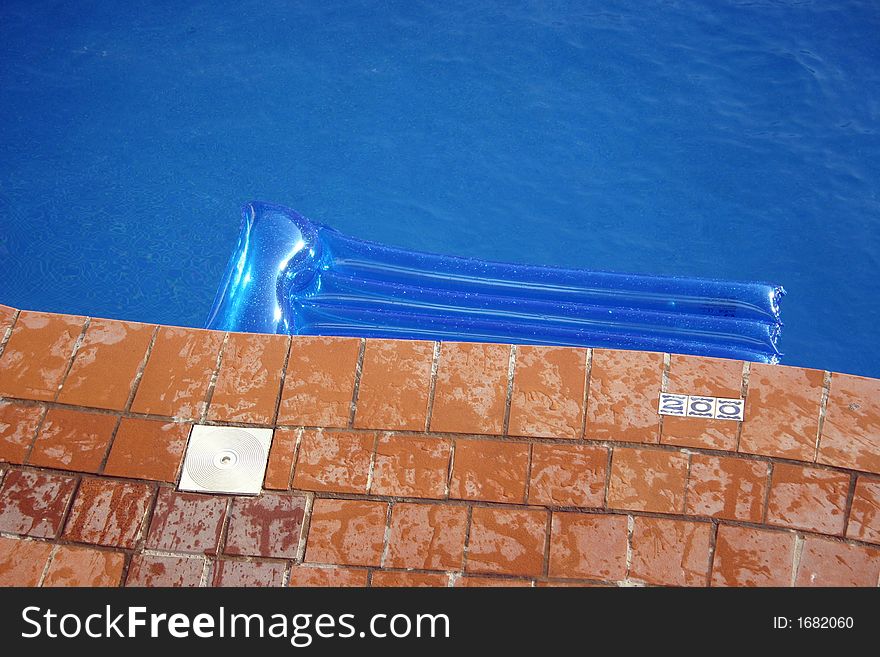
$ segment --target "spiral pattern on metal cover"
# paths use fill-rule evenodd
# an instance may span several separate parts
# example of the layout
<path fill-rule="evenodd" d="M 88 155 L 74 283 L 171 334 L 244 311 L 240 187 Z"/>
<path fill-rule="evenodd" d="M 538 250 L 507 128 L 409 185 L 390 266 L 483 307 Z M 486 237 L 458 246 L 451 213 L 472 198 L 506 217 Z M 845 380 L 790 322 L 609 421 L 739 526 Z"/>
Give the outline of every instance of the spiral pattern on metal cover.
<path fill-rule="evenodd" d="M 266 459 L 264 446 L 251 434 L 244 430 L 225 427 L 222 431 L 215 431 L 191 440 L 186 461 L 186 472 L 195 483 L 208 490 L 227 490 L 234 491 L 246 486 L 255 476 L 261 480 Z"/>

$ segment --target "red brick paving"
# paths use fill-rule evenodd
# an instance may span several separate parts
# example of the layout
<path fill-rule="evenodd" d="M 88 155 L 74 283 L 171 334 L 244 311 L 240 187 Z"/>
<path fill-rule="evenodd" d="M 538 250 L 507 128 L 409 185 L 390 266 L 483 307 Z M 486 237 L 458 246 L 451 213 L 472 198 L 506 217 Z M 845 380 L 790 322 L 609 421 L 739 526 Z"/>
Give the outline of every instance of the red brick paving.
<path fill-rule="evenodd" d="M 288 495 L 273 493 L 267 493 L 257 498 L 234 498 L 231 508 L 224 553 L 234 555 L 291 558 L 296 557 L 305 511 L 306 498 L 296 495 Z"/>
<path fill-rule="evenodd" d="M 41 472 L 13 470 L 6 475 L 0 488 L 0 531 L 5 532 L 43 538 L 53 538 L 59 535 L 66 510 L 73 495 L 77 483 L 74 477 Z"/>
<path fill-rule="evenodd" d="M 167 489 L 163 489 L 159 492 L 146 541 L 146 548 L 158 550 L 198 554 L 215 554 L 218 548 L 224 519 L 226 515 L 227 502 L 225 498 L 216 496 L 177 492 Z"/>

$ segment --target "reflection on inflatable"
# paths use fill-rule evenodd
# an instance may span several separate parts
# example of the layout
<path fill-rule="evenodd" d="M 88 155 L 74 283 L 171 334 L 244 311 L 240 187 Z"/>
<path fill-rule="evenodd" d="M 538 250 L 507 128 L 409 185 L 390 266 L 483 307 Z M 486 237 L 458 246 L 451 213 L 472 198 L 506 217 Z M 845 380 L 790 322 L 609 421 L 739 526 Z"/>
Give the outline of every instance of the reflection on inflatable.
<path fill-rule="evenodd" d="M 771 362 L 778 362 L 777 342 L 781 328 L 779 302 L 785 291 L 778 285 L 625 274 L 496 263 L 402 250 L 349 237 L 280 206 L 255 202 L 244 207 L 242 229 L 207 322 L 207 328 L 231 331 L 563 345 L 671 352 Z"/>

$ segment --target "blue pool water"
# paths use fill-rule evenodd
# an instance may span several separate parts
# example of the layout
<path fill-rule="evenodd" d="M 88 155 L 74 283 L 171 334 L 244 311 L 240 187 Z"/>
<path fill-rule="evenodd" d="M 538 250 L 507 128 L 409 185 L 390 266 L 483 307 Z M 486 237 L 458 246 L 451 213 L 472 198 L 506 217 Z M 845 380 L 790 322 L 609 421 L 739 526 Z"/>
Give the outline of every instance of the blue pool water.
<path fill-rule="evenodd" d="M 0 302 L 20 307 L 195 326 L 203 324 L 238 232 L 240 204 L 255 197 L 281 203 L 352 235 L 409 248 L 498 260 L 647 273 L 767 280 L 785 284 L 783 362 L 880 377 L 880 352 L 874 347 L 880 315 L 880 37 L 880 6 L 875 2 L 689 1 L 451 2 L 127 2 L 3 0 L 0 17 Z"/>

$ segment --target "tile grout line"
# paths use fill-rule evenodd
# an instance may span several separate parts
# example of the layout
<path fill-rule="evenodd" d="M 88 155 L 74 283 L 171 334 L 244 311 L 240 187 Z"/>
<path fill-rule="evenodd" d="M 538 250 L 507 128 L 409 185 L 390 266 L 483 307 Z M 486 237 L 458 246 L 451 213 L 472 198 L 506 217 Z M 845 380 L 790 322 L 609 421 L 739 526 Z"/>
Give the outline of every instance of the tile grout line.
<path fill-rule="evenodd" d="M 296 554 L 294 558 L 294 563 L 299 564 L 303 564 L 305 560 L 305 556 L 307 548 L 307 544 L 310 527 L 312 512 L 314 506 L 315 494 L 306 494 L 306 500 L 303 519 L 300 530 L 300 538 Z"/>
<path fill-rule="evenodd" d="M 629 581 L 630 579 L 633 556 L 633 550 L 632 546 L 635 522 L 634 516 L 627 514 L 627 539 L 625 563 L 625 574 L 624 581 Z"/>
<path fill-rule="evenodd" d="M 44 583 L 55 557 L 60 550 L 61 545 L 57 544 L 54 544 L 41 573 L 40 577 L 36 586 L 41 588 L 44 584 Z"/>
<path fill-rule="evenodd" d="M 355 422 L 359 392 L 365 355 L 366 343 L 366 338 L 360 338 L 358 354 L 355 371 L 355 377 L 350 405 L 350 411 L 348 423 L 348 428 L 354 428 L 354 422 Z"/>
<path fill-rule="evenodd" d="M 383 537 L 383 547 L 378 568 L 381 569 L 385 567 L 385 563 L 389 549 L 391 529 L 391 520 L 395 502 L 389 502 L 387 507 Z"/>
<path fill-rule="evenodd" d="M 429 431 L 432 419 L 434 402 L 441 349 L 441 342 L 435 341 L 433 344 L 432 358 L 427 403 L 426 415 L 424 429 L 425 433 Z"/>
<path fill-rule="evenodd" d="M 795 540 L 792 558 L 792 570 L 790 580 L 790 586 L 795 587 L 802 553 L 804 544 L 804 537 L 799 533 L 795 533 Z"/>
<path fill-rule="evenodd" d="M 376 430 L 374 436 L 367 476 L 366 489 L 366 494 L 370 494 L 372 486 L 375 466 L 380 438 L 380 432 Z"/>
<path fill-rule="evenodd" d="M 553 512 L 549 509 L 546 510 L 545 531 L 543 553 L 543 559 L 541 573 L 541 577 L 549 578 L 550 556 L 552 532 Z"/>
<path fill-rule="evenodd" d="M 160 326 L 156 325 L 154 329 L 144 355 L 140 362 L 134 378 L 131 384 L 129 395 L 123 410 L 124 413 L 130 413 L 134 400 L 145 371 L 146 366 L 152 354 L 153 349 L 156 342 Z"/>
<path fill-rule="evenodd" d="M 612 467 L 613 448 L 607 448 L 608 451 L 606 467 L 606 473 L 604 487 L 602 508 L 608 509 L 608 497 L 610 486 Z"/>
<path fill-rule="evenodd" d="M 280 381 L 278 394 L 275 405 L 274 411 L 271 420 L 273 428 L 277 425 L 280 411 L 280 407 L 283 399 L 290 354 L 293 348 L 293 340 L 292 336 L 287 336 L 287 347 L 283 361 L 280 376 Z"/>
<path fill-rule="evenodd" d="M 582 415 L 582 421 L 579 439 L 584 440 L 586 436 L 587 413 L 589 402 L 589 392 L 590 392 L 593 357 L 594 350 L 591 348 L 586 349 L 586 362 L 584 382 L 584 391 L 581 409 Z"/>
<path fill-rule="evenodd" d="M 530 487 L 532 467 L 533 451 L 534 443 L 528 443 L 528 456 L 527 467 L 525 477 L 523 499 L 523 504 L 527 506 L 530 494 Z"/>
<path fill-rule="evenodd" d="M 31 457 L 34 448 L 39 437 L 49 411 L 49 406 L 44 405 L 33 436 L 32 436 L 28 447 L 22 460 L 22 465 L 27 464 Z M 32 467 L 38 467 L 37 465 Z"/>
<path fill-rule="evenodd" d="M 59 528 L 54 540 L 61 540 L 64 534 L 71 516 L 74 503 L 77 496 L 78 496 L 83 476 L 76 476 L 74 486 L 69 499 L 62 514 L 59 524 Z"/>
<path fill-rule="evenodd" d="M 854 503 L 855 491 L 857 484 L 858 476 L 856 473 L 852 473 L 845 506 L 844 524 L 841 536 L 845 539 L 848 532 L 853 503 Z"/>
<path fill-rule="evenodd" d="M 232 495 L 227 500 L 222 523 L 221 528 L 220 536 L 217 543 L 215 555 L 218 559 L 225 549 L 226 545 L 227 536 L 231 522 L 232 508 L 235 499 Z"/>
<path fill-rule="evenodd" d="M 288 474 L 286 490 L 289 491 L 293 488 L 293 482 L 301 444 L 305 430 L 301 428 L 295 431 L 297 431 L 291 463 Z"/>
<path fill-rule="evenodd" d="M 450 489 L 454 466 L 456 446 L 457 442 L 454 440 L 450 440 L 450 452 L 447 470 L 447 474 L 445 483 L 444 498 L 448 500 L 450 493 Z"/>
<path fill-rule="evenodd" d="M 743 362 L 742 378 L 740 394 L 743 401 L 743 419 L 738 421 L 735 438 L 735 446 L 734 453 L 740 453 L 741 439 L 745 421 L 745 406 L 747 398 L 751 372 L 751 364 L 748 360 Z"/>
<path fill-rule="evenodd" d="M 712 581 L 712 576 L 714 569 L 714 564 L 717 546 L 717 540 L 720 523 L 716 521 L 711 523 L 712 529 L 710 536 L 710 540 L 708 562 L 708 569 L 706 579 L 706 587 L 711 587 Z"/>
<path fill-rule="evenodd" d="M 120 427 L 123 416 L 119 415 L 112 430 L 107 444 L 105 447 L 103 455 L 95 474 L 103 474 L 108 461 Z"/>
<path fill-rule="evenodd" d="M 507 385 L 505 403 L 505 409 L 502 428 L 502 436 L 509 436 L 509 428 L 515 372 L 516 367 L 517 345 L 510 345 L 508 364 L 508 370 Z"/>
<path fill-rule="evenodd" d="M 211 573 L 213 569 L 213 560 L 207 555 L 202 555 L 201 557 L 203 562 L 202 566 L 202 570 L 197 588 L 206 588 L 210 586 L 211 577 Z"/>
<path fill-rule="evenodd" d="M 466 526 L 465 539 L 462 558 L 461 569 L 461 577 L 464 577 L 467 569 L 469 553 L 473 513 L 474 506 L 468 503 L 467 508 L 467 513 Z"/>
<path fill-rule="evenodd" d="M 79 335 L 75 341 L 64 372 L 56 389 L 50 401 L 57 402 L 59 396 L 62 388 L 72 368 L 89 327 L 91 322 L 91 318 L 86 316 Z"/>
<path fill-rule="evenodd" d="M 772 485 L 772 480 L 774 465 L 771 460 L 768 464 L 768 468 L 766 484 L 766 488 L 762 505 L 762 509 L 761 524 L 766 524 L 768 512 L 770 492 Z"/>
<path fill-rule="evenodd" d="M 10 339 L 18 319 L 22 311 L 16 309 L 13 313 L 12 320 L 0 340 L 0 358 L 1 358 Z"/>
<path fill-rule="evenodd" d="M 812 462 L 817 464 L 819 455 L 821 439 L 824 429 L 824 425 L 827 413 L 827 405 L 830 394 L 830 390 L 832 383 L 832 373 L 825 370 L 823 378 L 823 389 L 820 404 L 814 455 Z"/>
<path fill-rule="evenodd" d="M 688 493 L 690 488 L 691 472 L 693 456 L 692 452 L 685 450 L 681 453 L 687 453 L 687 463 L 685 483 L 682 508 L 681 513 L 683 515 L 687 515 L 688 501 Z"/>
<path fill-rule="evenodd" d="M 229 338 L 230 332 L 225 332 L 223 340 L 219 349 L 214 368 L 211 375 L 205 397 L 203 403 L 204 405 L 200 417 L 197 421 L 200 425 L 206 422 L 213 399 L 216 383 L 219 377 L 220 370 L 222 366 L 222 360 Z"/>

